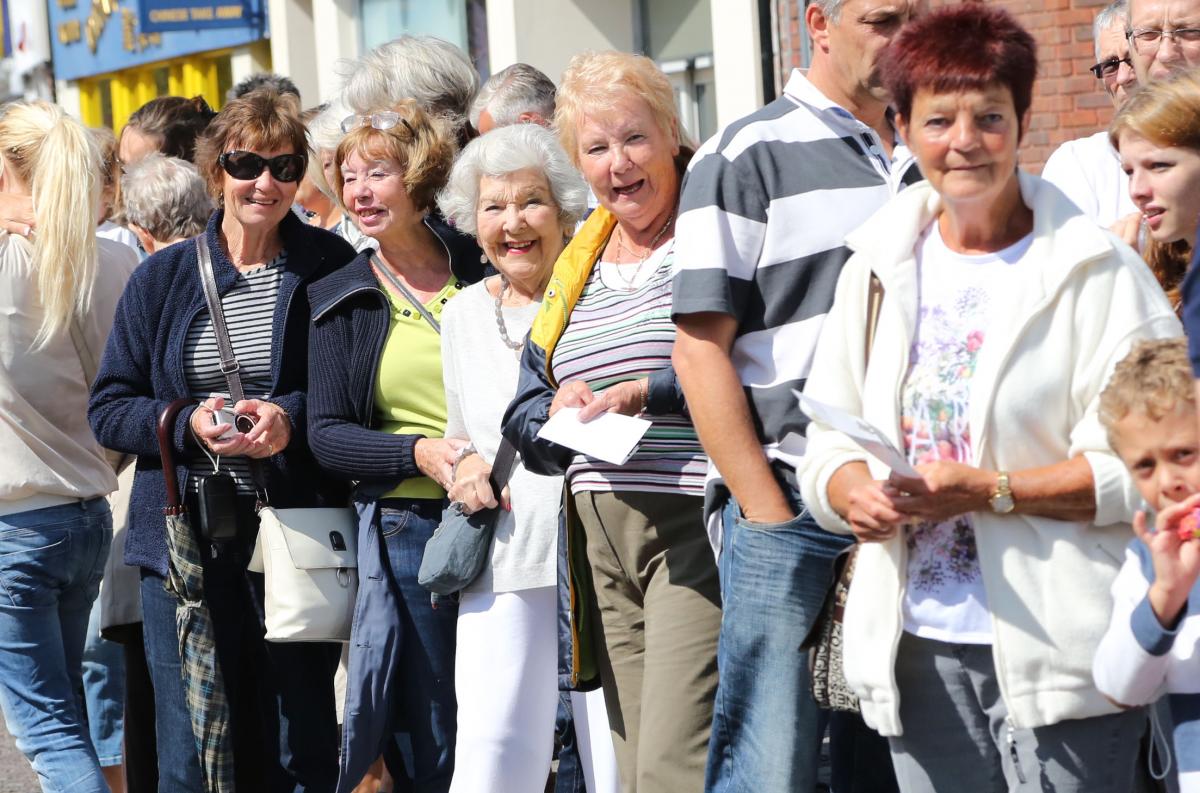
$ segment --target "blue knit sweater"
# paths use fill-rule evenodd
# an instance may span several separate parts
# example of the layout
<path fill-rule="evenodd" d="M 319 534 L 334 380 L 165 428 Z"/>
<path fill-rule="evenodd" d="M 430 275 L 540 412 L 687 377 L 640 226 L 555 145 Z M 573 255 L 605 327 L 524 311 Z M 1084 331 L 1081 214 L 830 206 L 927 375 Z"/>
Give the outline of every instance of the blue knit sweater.
<path fill-rule="evenodd" d="M 361 252 L 353 262 L 337 272 L 312 284 L 308 290 L 314 318 L 309 363 L 309 434 L 312 451 L 325 470 L 338 477 L 372 484 L 395 483 L 422 475 L 415 462 L 414 448 L 421 435 L 395 435 L 378 431 L 374 408 L 374 384 L 390 324 L 390 301 L 371 269 L 371 250 Z M 494 270 L 481 262 L 480 251 L 473 239 L 454 230 L 434 214 L 425 221 L 446 247 L 452 272 L 465 285 L 479 280 Z"/>
<path fill-rule="evenodd" d="M 188 239 L 155 253 L 137 268 L 122 295 L 89 404 L 89 419 L 93 432 L 104 447 L 138 455 L 129 515 L 129 527 L 124 557 L 126 562 L 165 575 L 167 563 L 164 520 L 165 486 L 156 434 L 157 418 L 172 400 L 189 396 L 184 370 L 184 343 L 189 326 L 206 306 L 198 271 L 194 242 Z M 306 225 L 289 212 L 279 227 L 287 256 L 274 318 L 270 401 L 285 409 L 292 423 L 292 437 L 287 449 L 265 461 L 270 504 L 279 508 L 346 504 L 346 487 L 322 476 L 308 448 L 306 397 L 310 311 L 305 285 L 336 270 L 356 255 L 352 247 L 334 234 Z M 221 295 L 234 286 L 237 272 L 218 240 L 223 211 L 215 212 L 204 233 Z M 174 427 L 174 450 L 180 488 L 186 489 L 187 469 L 182 464 L 196 448 L 187 429 L 194 407 L 181 411 Z"/>

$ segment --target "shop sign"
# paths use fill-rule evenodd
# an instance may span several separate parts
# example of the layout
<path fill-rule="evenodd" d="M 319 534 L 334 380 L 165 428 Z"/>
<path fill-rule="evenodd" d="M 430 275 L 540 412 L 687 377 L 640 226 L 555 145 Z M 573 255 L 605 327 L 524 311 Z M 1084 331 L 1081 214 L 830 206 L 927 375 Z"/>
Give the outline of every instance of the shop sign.
<path fill-rule="evenodd" d="M 266 34 L 265 0 L 193 0 L 190 6 L 176 0 L 50 0 L 41 4 L 30 0 L 16 0 L 17 6 L 41 6 L 47 13 L 56 79 L 73 80 L 207 51 L 243 46 L 263 39 Z M 144 23 L 151 10 L 163 11 L 169 7 L 186 8 L 189 23 L 173 28 L 155 27 Z M 211 9 L 213 24 L 205 23 L 206 12 L 194 8 Z M 236 10 L 220 10 L 230 4 L 236 6 Z M 11 4 L 15 0 L 0 0 Z"/>
<path fill-rule="evenodd" d="M 197 30 L 225 27 L 241 27 L 261 23 L 260 3 L 243 0 L 140 0 L 141 29 L 147 33 L 168 31 Z"/>

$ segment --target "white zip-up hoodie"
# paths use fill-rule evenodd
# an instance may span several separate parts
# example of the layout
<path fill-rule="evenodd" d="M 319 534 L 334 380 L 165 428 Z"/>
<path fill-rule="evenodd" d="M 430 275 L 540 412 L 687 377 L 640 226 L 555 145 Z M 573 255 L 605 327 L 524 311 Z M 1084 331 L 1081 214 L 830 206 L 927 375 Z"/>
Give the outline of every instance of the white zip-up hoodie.
<path fill-rule="evenodd" d="M 969 422 L 975 467 L 1014 471 L 1060 463 L 1082 453 L 1092 467 L 1097 512 L 1092 522 L 1071 522 L 1018 514 L 998 515 L 989 511 L 973 513 L 978 556 L 994 630 L 993 653 L 1000 689 L 1014 727 L 1027 729 L 1116 711 L 1096 689 L 1092 677 L 1092 656 L 1107 626 L 1111 609 L 1110 588 L 1131 534 L 1129 523 L 1141 500 L 1124 466 L 1109 448 L 1097 415 L 1097 399 L 1113 368 L 1137 339 L 1178 336 L 1183 330 L 1151 272 L 1134 251 L 1087 219 L 1057 188 L 1039 178 L 1020 173 L 1021 195 L 1034 214 L 1034 238 L 1027 254 L 1036 264 L 1017 285 L 1013 311 L 991 326 L 971 383 Z M 914 252 L 918 236 L 939 215 L 941 199 L 927 182 L 908 188 L 846 239 L 854 254 L 844 268 L 817 349 L 805 394 L 871 421 L 901 447 L 899 403 L 916 324 L 918 281 Z M 903 734 L 894 668 L 902 626 L 901 608 L 908 560 L 902 533 L 889 541 L 862 545 L 844 617 L 844 662 L 847 681 L 860 698 L 866 722 L 886 737 Z M 834 472 L 846 463 L 869 458 L 845 436 L 813 422 L 800 478 L 804 502 L 825 529 L 846 532 L 850 528 L 829 505 L 826 485 Z M 864 370 L 866 300 L 871 271 L 878 275 L 885 291 L 868 372 Z M 877 479 L 888 475 L 881 463 L 868 461 Z"/>

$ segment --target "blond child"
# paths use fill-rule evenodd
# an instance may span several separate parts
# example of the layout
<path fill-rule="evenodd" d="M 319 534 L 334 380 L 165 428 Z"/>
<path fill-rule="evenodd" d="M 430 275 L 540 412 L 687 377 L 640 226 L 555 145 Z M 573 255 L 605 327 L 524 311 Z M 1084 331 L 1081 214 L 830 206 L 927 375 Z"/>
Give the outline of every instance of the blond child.
<path fill-rule="evenodd" d="M 1146 512 L 1139 512 L 1134 519 L 1135 538 L 1127 550 L 1126 561 L 1112 587 L 1114 607 L 1110 625 L 1097 650 L 1093 670 L 1098 689 L 1115 702 L 1125 706 L 1146 705 L 1167 694 L 1174 727 L 1175 764 L 1182 793 L 1200 793 L 1200 607 L 1200 540 L 1180 532 L 1184 519 L 1200 507 L 1200 433 L 1192 371 L 1184 338 L 1140 342 L 1117 366 L 1100 399 L 1099 416 L 1108 433 L 1110 444 L 1132 473 L 1142 497 L 1155 514 L 1155 529 L 1148 529 Z"/>

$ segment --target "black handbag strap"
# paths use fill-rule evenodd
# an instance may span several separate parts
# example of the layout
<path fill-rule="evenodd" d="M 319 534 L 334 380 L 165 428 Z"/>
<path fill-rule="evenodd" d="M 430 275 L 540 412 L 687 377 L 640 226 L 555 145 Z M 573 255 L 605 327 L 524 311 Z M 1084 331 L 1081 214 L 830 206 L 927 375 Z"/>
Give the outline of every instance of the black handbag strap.
<path fill-rule="evenodd" d="M 389 282 L 414 308 L 430 325 L 440 336 L 440 324 L 420 301 L 399 280 L 384 263 L 380 261 L 376 255 L 371 255 L 371 262 L 375 269 L 383 275 Z"/>
<path fill-rule="evenodd" d="M 195 238 L 199 272 L 211 320 L 220 358 L 220 369 L 226 378 L 232 403 L 237 404 L 245 399 L 244 387 L 240 375 L 240 368 L 231 343 L 219 294 L 217 288 L 214 268 L 203 232 Z M 266 505 L 268 498 L 265 472 L 259 458 L 249 458 L 249 467 L 261 506 Z"/>
<path fill-rule="evenodd" d="M 506 437 L 502 437 L 489 477 L 489 483 L 497 498 L 510 479 L 516 467 L 516 450 Z"/>

